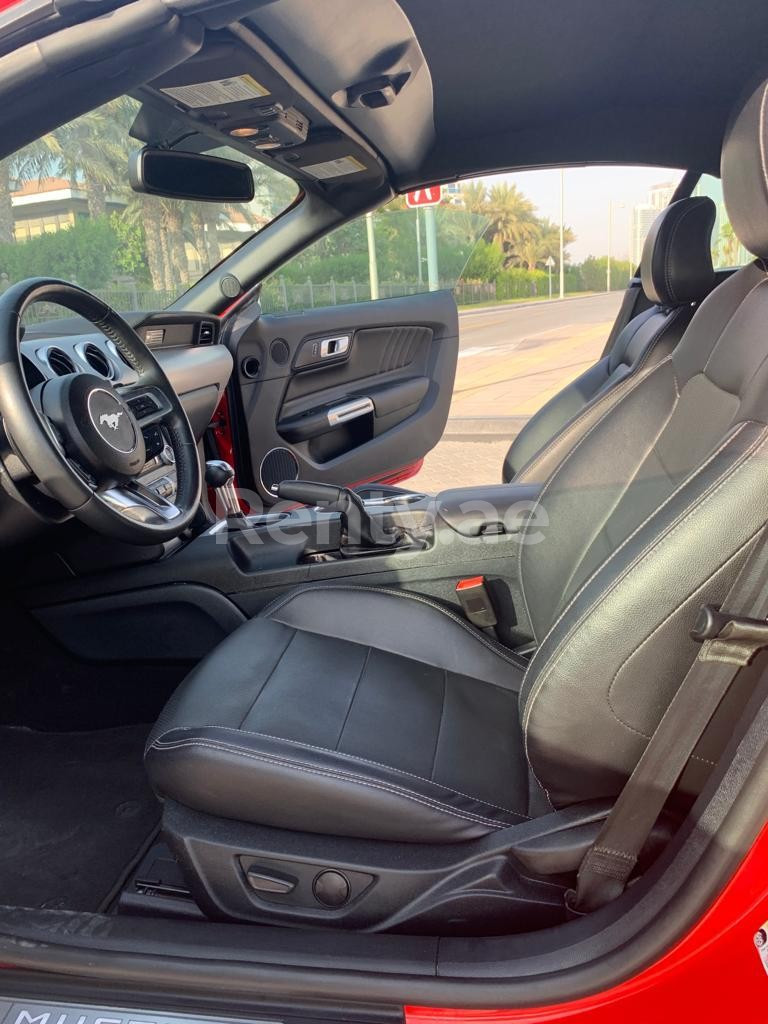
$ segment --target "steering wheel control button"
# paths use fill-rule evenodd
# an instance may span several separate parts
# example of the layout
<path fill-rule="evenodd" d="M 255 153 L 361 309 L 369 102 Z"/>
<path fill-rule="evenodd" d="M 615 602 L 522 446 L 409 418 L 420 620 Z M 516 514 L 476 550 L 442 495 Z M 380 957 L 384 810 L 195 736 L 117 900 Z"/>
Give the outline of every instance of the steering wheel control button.
<path fill-rule="evenodd" d="M 146 460 L 146 448 L 143 435 L 131 410 L 109 383 L 93 374 L 77 374 L 49 381 L 45 384 L 42 395 L 42 409 L 63 437 L 66 452 L 99 480 L 127 480 L 137 475 L 143 468 Z"/>
<path fill-rule="evenodd" d="M 338 871 L 332 870 L 326 870 L 317 875 L 313 884 L 313 891 L 318 902 L 331 909 L 337 909 L 341 907 L 348 901 L 350 894 L 350 886 L 346 877 Z"/>
<path fill-rule="evenodd" d="M 297 880 L 287 875 L 281 875 L 255 866 L 246 870 L 246 878 L 249 885 L 255 892 L 272 896 L 279 895 L 287 895 L 293 891 L 297 884 Z"/>

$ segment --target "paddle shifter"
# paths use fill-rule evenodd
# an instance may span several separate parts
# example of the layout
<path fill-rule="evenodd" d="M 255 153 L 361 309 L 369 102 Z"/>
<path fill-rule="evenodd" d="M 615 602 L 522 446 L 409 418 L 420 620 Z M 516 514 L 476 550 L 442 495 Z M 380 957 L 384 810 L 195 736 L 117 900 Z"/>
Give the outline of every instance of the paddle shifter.
<path fill-rule="evenodd" d="M 344 532 L 347 544 L 359 545 L 363 547 L 391 547 L 403 542 L 405 535 L 400 529 L 389 529 L 371 517 L 361 497 L 355 492 L 347 488 L 328 484 L 297 480 L 280 482 L 276 491 L 280 498 L 311 506 L 315 506 L 329 512 L 339 512 L 343 518 Z"/>

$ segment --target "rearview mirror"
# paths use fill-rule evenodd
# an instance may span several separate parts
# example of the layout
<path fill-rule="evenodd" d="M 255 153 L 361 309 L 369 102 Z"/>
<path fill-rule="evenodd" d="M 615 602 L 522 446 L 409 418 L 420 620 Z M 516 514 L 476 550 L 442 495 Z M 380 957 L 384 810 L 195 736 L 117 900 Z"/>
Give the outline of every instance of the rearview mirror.
<path fill-rule="evenodd" d="M 145 147 L 131 155 L 129 167 L 129 180 L 132 189 L 137 192 L 170 198 L 209 202 L 251 202 L 255 193 L 253 177 L 250 168 L 243 163 L 209 155 Z"/>

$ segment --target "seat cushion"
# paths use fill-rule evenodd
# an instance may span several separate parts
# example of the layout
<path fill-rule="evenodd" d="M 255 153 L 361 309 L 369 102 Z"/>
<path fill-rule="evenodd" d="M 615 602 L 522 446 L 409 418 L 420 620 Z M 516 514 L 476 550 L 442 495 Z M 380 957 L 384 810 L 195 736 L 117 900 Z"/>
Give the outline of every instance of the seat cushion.
<path fill-rule="evenodd" d="M 306 832 L 414 842 L 455 842 L 478 837 L 546 810 L 540 791 L 532 787 L 521 740 L 517 697 L 526 663 L 435 601 L 403 592 L 323 585 L 296 590 L 238 629 L 195 669 L 169 702 L 150 737 L 145 760 L 156 791 L 194 809 L 227 818 Z"/>

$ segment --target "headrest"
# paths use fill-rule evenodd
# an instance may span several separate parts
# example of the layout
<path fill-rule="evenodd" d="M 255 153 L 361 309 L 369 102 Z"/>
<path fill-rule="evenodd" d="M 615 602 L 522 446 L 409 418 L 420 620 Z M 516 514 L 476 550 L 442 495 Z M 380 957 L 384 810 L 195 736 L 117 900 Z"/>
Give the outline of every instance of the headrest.
<path fill-rule="evenodd" d="M 715 204 L 710 198 L 703 196 L 681 199 L 671 204 L 662 211 L 653 223 L 644 244 L 641 262 L 641 277 L 643 290 L 650 301 L 664 307 L 686 305 L 703 299 L 714 286 L 714 273 L 710 248 L 711 234 L 716 212 Z"/>
<path fill-rule="evenodd" d="M 726 129 L 721 156 L 721 174 L 725 206 L 736 237 L 753 255 L 768 259 L 768 82 L 764 82 L 750 97 Z"/>

